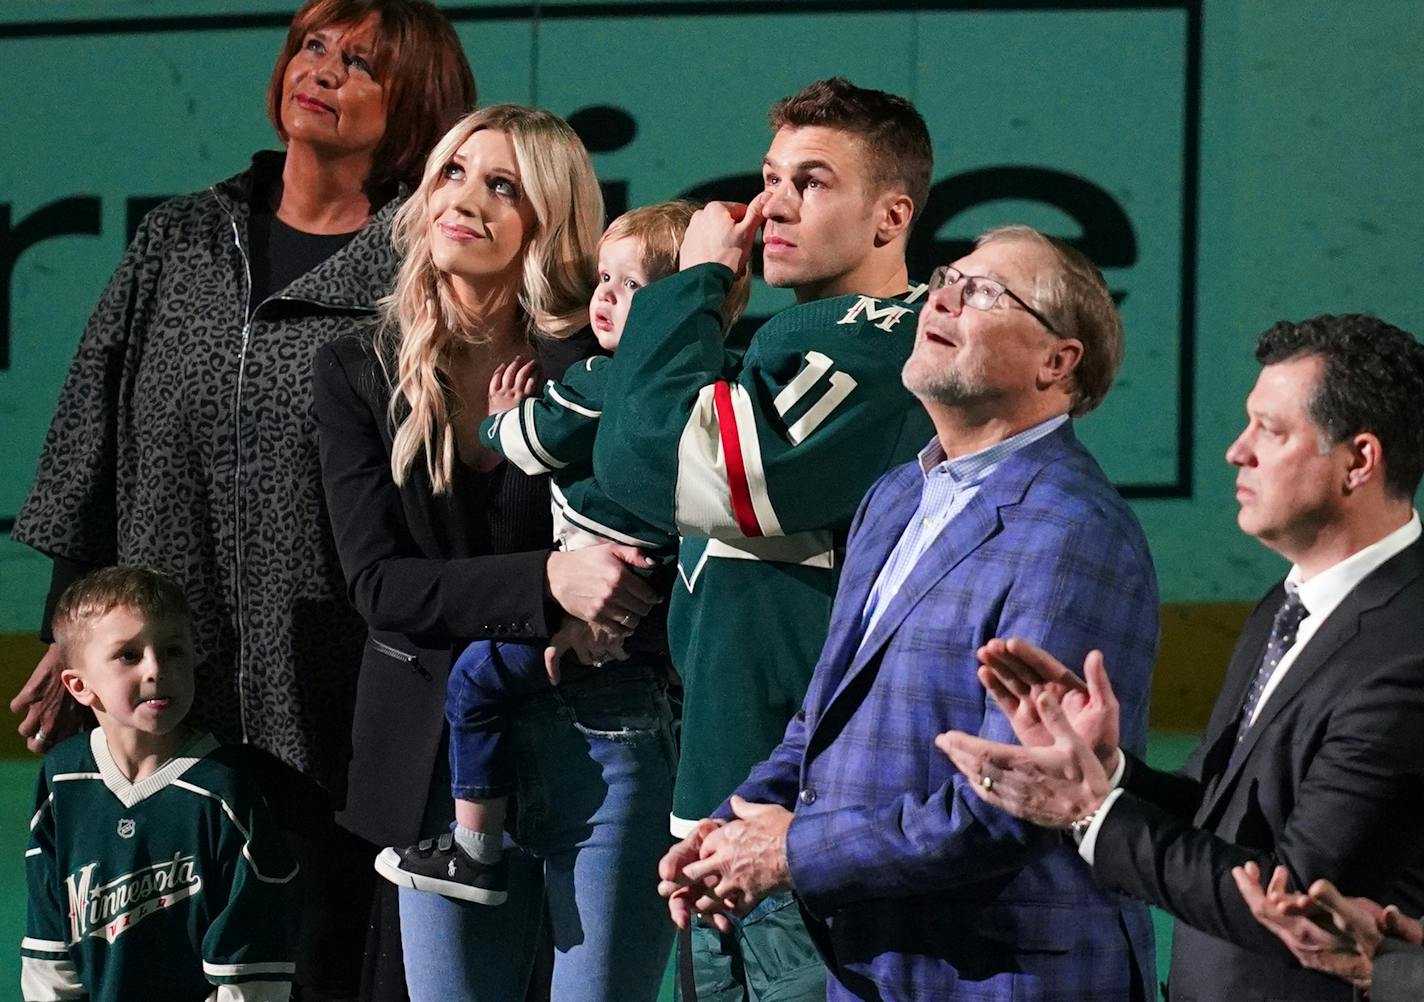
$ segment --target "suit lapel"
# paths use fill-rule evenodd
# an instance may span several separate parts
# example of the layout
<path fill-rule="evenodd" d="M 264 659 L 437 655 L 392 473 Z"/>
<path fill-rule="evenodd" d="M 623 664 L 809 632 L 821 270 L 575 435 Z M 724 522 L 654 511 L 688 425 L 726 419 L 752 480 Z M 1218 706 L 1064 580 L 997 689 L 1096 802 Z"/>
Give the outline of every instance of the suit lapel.
<path fill-rule="evenodd" d="M 1031 482 L 1047 464 L 1060 458 L 1068 451 L 1078 448 L 1069 423 L 1011 456 L 986 480 L 971 502 L 948 523 L 919 559 L 914 568 L 858 649 L 842 651 L 849 658 L 849 667 L 834 690 L 828 706 L 877 655 L 923 598 L 951 571 L 997 533 L 1002 525 L 1001 510 L 1020 503 Z M 918 503 L 918 496 L 889 546 L 880 554 L 871 581 L 877 576 Z M 855 610 L 863 610 L 870 587 L 866 587 Z"/>
<path fill-rule="evenodd" d="M 834 618 L 820 662 L 842 672 L 854 656 L 861 639 L 860 624 L 870 591 L 912 516 L 917 509 L 923 488 L 923 476 L 917 462 L 903 468 L 902 474 L 884 488 L 884 494 L 865 515 L 853 547 L 848 549 L 835 602 Z M 831 691 L 840 681 L 828 679 L 825 691 Z"/>
<path fill-rule="evenodd" d="M 896 595 L 892 597 L 856 657 L 853 667 L 859 667 L 893 635 L 906 617 L 939 580 L 988 539 L 999 527 L 998 504 L 983 489 L 940 533 L 922 555 Z"/>
<path fill-rule="evenodd" d="M 1233 655 L 1208 727 L 1208 733 L 1213 739 L 1227 732 L 1234 732 L 1247 691 L 1262 662 L 1276 611 L 1284 600 L 1284 585 L 1279 581 L 1258 604 L 1243 628 L 1241 640 L 1233 651 Z"/>
<path fill-rule="evenodd" d="M 1237 725 L 1247 690 L 1261 662 L 1269 636 L 1271 623 L 1284 593 L 1282 583 L 1278 584 L 1263 597 L 1244 624 L 1201 741 L 1187 765 L 1187 773 L 1208 784 L 1206 795 L 1208 799 L 1221 779 L 1235 744 Z"/>
<path fill-rule="evenodd" d="M 1236 754 L 1230 757 L 1224 773 L 1204 799 L 1199 816 L 1206 817 L 1231 787 L 1269 725 L 1291 702 L 1360 632 L 1360 616 L 1387 603 L 1420 574 L 1421 543 L 1416 542 L 1378 568 L 1357 585 L 1334 610 L 1312 637 L 1262 707 L 1255 721 L 1247 731 Z M 1281 588 L 1272 591 L 1271 616 L 1279 604 Z M 1238 691 L 1233 704 L 1239 714 L 1244 696 L 1244 687 Z M 1257 665 L 1264 648 L 1264 640 L 1255 646 Z"/>

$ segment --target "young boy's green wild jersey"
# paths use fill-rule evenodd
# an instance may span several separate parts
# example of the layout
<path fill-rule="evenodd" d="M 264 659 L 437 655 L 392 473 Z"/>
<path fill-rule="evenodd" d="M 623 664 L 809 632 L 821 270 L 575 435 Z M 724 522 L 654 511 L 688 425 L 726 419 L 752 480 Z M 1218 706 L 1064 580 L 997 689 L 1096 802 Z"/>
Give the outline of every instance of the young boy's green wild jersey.
<path fill-rule="evenodd" d="M 22 994 L 26 1002 L 82 998 L 95 1002 L 286 1002 L 293 974 L 291 935 L 297 913 L 296 868 L 256 789 L 236 760 L 237 751 L 221 748 L 210 735 L 200 735 L 149 777 L 131 784 L 114 763 L 101 729 L 60 743 L 44 760 L 25 863 L 29 892 L 27 927 L 22 944 Z"/>
<path fill-rule="evenodd" d="M 739 362 L 723 348 L 719 308 L 734 276 L 722 265 L 701 265 L 654 283 L 636 295 L 607 383 L 602 423 L 594 448 L 596 478 L 613 500 L 647 522 L 683 536 L 668 626 L 673 662 L 686 687 L 681 750 L 672 830 L 678 834 L 717 806 L 778 743 L 791 716 L 798 711 L 827 631 L 847 529 L 864 493 L 886 470 L 910 460 L 934 433 L 925 411 L 901 384 L 901 370 L 913 346 L 922 285 L 899 298 L 843 296 L 797 305 L 779 313 L 759 329 Z"/>

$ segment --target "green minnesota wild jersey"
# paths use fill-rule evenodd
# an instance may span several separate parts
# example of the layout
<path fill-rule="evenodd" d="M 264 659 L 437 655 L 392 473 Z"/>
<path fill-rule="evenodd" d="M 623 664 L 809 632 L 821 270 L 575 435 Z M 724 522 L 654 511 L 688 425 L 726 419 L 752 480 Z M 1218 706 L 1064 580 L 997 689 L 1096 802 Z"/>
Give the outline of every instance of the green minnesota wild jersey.
<path fill-rule="evenodd" d="M 671 828 L 678 835 L 715 809 L 778 744 L 790 719 L 799 709 L 825 639 L 849 525 L 865 492 L 886 470 L 910 460 L 934 432 L 923 407 L 902 386 L 900 373 L 913 345 L 923 285 L 898 298 L 843 296 L 793 306 L 759 328 L 740 360 L 727 353 L 722 342 L 720 305 L 733 279 L 730 269 L 712 263 L 688 269 L 638 291 L 609 372 L 601 427 L 594 448 L 596 478 L 613 500 L 652 524 L 680 534 L 679 577 L 669 607 L 668 630 L 673 662 L 685 685 L 682 745 Z"/>
<path fill-rule="evenodd" d="M 28 1002 L 69 999 L 115 1002 L 286 1002 L 293 974 L 291 935 L 297 911 L 296 869 L 257 790 L 230 751 L 204 733 L 146 779 L 131 784 L 115 764 L 101 729 L 60 743 L 44 760 L 25 861 L 29 896 L 26 934 L 21 944 L 22 996 Z"/>
<path fill-rule="evenodd" d="M 599 355 L 568 368 L 562 382 L 547 381 L 541 396 L 527 398 L 513 409 L 486 417 L 481 426 L 481 441 L 529 475 L 551 474 L 551 489 L 556 541 L 564 550 L 611 541 L 669 553 L 676 547 L 676 536 L 648 524 L 610 499 L 593 475 L 593 448 L 604 404 L 610 359 Z"/>

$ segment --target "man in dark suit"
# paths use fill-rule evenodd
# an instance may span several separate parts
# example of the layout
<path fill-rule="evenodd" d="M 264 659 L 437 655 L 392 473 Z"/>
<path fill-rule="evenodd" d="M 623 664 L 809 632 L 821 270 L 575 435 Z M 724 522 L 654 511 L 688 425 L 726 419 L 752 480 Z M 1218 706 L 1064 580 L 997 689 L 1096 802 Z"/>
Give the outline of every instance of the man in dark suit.
<path fill-rule="evenodd" d="M 1023 747 L 992 744 L 968 734 L 945 734 L 939 742 L 985 801 L 1045 826 L 1072 828 L 1101 885 L 1157 904 L 1178 917 L 1169 990 L 1171 1002 L 1351 999 L 1350 985 L 1302 967 L 1254 917 L 1233 882 L 1233 868 L 1252 862 L 1261 874 L 1280 864 L 1296 882 L 1326 876 L 1342 889 L 1420 913 L 1424 895 L 1424 546 L 1412 501 L 1424 464 L 1424 428 L 1417 411 L 1424 389 L 1424 348 L 1409 335 L 1370 316 L 1349 315 L 1278 324 L 1261 336 L 1256 353 L 1263 368 L 1247 403 L 1248 426 L 1226 452 L 1237 474 L 1238 525 L 1293 563 L 1289 575 L 1262 599 L 1243 630 L 1203 740 L 1181 774 L 1162 774 L 1116 748 L 1116 709 L 1100 656 L 1086 662 L 1087 686 L 1043 650 L 1015 640 L 986 645 L 982 677 L 1013 722 Z"/>
<path fill-rule="evenodd" d="M 1140 527 L 1092 457 L 1075 441 L 1069 417 L 1091 411 L 1107 391 L 1121 358 L 1121 323 L 1101 275 L 1082 255 L 1025 227 L 1009 227 L 982 236 L 972 253 L 935 273 L 902 380 L 923 403 L 937 432 L 917 461 L 891 471 L 869 491 L 852 529 L 828 637 L 804 703 L 769 759 L 755 767 L 732 799 L 670 851 L 661 864 L 662 888 L 679 925 L 699 910 L 725 928 L 771 893 L 793 890 L 831 973 L 831 999 L 1002 1000 L 1143 999 L 1154 960 L 1146 908 L 1096 888 L 1087 866 L 1057 838 L 977 802 L 933 748 L 934 735 L 949 725 L 1007 739 L 1010 725 L 976 683 L 976 649 L 1002 631 L 1025 631 L 1044 643 L 1084 655 L 1097 636 L 1114 651 L 1114 676 L 1126 702 L 1124 742 L 1141 750 L 1157 626 L 1155 575 Z"/>

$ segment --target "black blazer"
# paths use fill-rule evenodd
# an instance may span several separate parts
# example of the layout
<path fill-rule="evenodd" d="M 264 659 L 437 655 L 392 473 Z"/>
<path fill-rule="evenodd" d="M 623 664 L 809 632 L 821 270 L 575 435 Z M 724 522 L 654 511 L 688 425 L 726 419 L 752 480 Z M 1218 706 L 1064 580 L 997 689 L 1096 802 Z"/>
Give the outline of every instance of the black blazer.
<path fill-rule="evenodd" d="M 1309 641 L 1246 735 L 1240 755 L 1232 759 L 1238 718 L 1247 688 L 1260 662 L 1284 588 L 1279 584 L 1262 599 L 1243 629 L 1203 740 L 1181 774 L 1164 774 L 1130 759 L 1121 795 L 1103 822 L 1095 848 L 1095 873 L 1104 885 L 1159 905 L 1177 917 L 1169 990 L 1170 1002 L 1251 1002 L 1255 1000 L 1351 1000 L 1352 988 L 1342 981 L 1301 969 L 1278 941 L 1251 916 L 1231 878 L 1231 867 L 1254 859 L 1266 875 L 1283 863 L 1299 888 L 1319 877 L 1329 877 L 1345 893 L 1397 904 L 1409 915 L 1424 912 L 1424 541 L 1418 541 L 1377 569 L 1349 594 Z"/>
<path fill-rule="evenodd" d="M 453 658 L 469 640 L 482 638 L 535 639 L 549 636 L 558 613 L 545 598 L 545 567 L 553 535 L 546 477 L 528 477 L 507 462 L 486 475 L 458 467 L 451 491 L 435 497 L 422 468 L 415 468 L 403 487 L 396 487 L 390 473 L 392 430 L 387 415 L 390 389 L 368 337 L 351 336 L 325 345 L 314 357 L 313 383 L 324 487 L 349 596 L 370 627 L 357 686 L 346 808 L 338 816 L 344 826 L 372 843 L 404 845 L 421 836 L 420 825 L 441 743 L 446 682 Z M 541 342 L 536 349 L 544 377 L 557 379 L 571 362 L 587 356 L 594 347 L 591 336 Z"/>
<path fill-rule="evenodd" d="M 1417 1002 L 1424 997 L 1424 948 L 1393 939 L 1386 939 L 1382 943 L 1374 959 L 1372 991 L 1370 997 L 1373 1002 Z"/>

